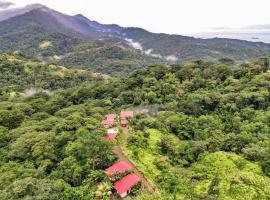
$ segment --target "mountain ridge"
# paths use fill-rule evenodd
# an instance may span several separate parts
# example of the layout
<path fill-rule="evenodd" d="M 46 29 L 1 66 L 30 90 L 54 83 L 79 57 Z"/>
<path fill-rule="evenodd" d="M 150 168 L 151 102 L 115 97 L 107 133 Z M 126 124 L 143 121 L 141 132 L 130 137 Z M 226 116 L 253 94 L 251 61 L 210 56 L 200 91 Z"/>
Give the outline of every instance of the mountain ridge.
<path fill-rule="evenodd" d="M 61 13 L 42 5 L 35 5 L 33 9 L 21 15 L 14 16 L 0 22 L 0 51 L 20 50 L 24 52 L 44 56 L 56 56 L 60 57 L 60 62 L 70 65 L 80 66 L 91 66 L 96 63 L 95 59 L 99 60 L 105 56 L 99 52 L 97 53 L 95 48 L 91 50 L 93 46 L 88 44 L 99 41 L 109 42 L 109 55 L 106 50 L 106 55 L 109 59 L 111 63 L 124 58 L 120 56 L 126 55 L 125 59 L 129 63 L 128 57 L 136 58 L 133 63 L 138 67 L 138 64 L 143 63 L 150 66 L 153 62 L 145 62 L 145 60 L 154 60 L 154 63 L 159 62 L 165 62 L 175 63 L 193 59 L 205 59 L 216 60 L 226 57 L 241 61 L 246 61 L 258 58 L 263 55 L 270 55 L 270 44 L 259 42 L 250 42 L 241 40 L 220 38 L 206 39 L 202 39 L 174 34 L 154 33 L 141 28 L 131 27 L 124 27 L 114 24 L 102 24 L 96 21 L 91 20 L 81 14 L 78 14 L 73 16 Z M 58 46 L 52 52 L 47 49 L 39 50 L 39 44 L 45 41 L 52 42 L 53 47 Z M 84 52 L 84 56 L 91 57 L 87 51 L 91 52 L 100 57 L 93 58 L 91 62 L 84 62 L 81 54 L 75 52 Z M 73 57 L 71 57 L 68 62 L 61 60 L 61 56 L 72 52 Z M 121 46 L 125 46 L 124 54 Z M 36 40 L 35 46 L 31 43 Z M 140 60 L 135 61 L 140 56 Z M 115 45 L 120 48 L 114 48 Z M 112 52 L 114 56 L 110 57 Z M 81 47 L 77 48 L 80 43 Z M 138 50 L 142 55 L 139 55 Z M 123 68 L 122 63 L 120 68 Z M 89 45 L 88 47 L 82 47 Z"/>

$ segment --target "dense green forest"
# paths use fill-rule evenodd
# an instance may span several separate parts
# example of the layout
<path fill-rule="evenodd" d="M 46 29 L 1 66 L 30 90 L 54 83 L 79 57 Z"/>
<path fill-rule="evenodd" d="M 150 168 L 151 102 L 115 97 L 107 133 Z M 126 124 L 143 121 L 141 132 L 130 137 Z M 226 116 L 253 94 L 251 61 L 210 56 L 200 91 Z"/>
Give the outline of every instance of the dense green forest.
<path fill-rule="evenodd" d="M 132 120 L 127 134 L 119 134 L 117 141 L 135 164 L 156 188 L 154 193 L 148 193 L 143 190 L 138 195 L 127 197 L 131 199 L 237 199 L 270 199 L 270 110 L 270 78 L 268 58 L 261 58 L 251 63 L 245 63 L 236 68 L 231 59 L 222 59 L 217 62 L 200 60 L 190 61 L 177 65 L 157 65 L 136 71 L 126 78 L 110 78 L 102 76 L 95 78 L 90 77 L 88 71 L 68 69 L 57 65 L 43 64 L 19 54 L 2 54 L 0 58 L 1 82 L 0 118 L 0 199 L 108 199 L 112 185 L 103 171 L 117 159 L 112 152 L 113 143 L 103 139 L 104 129 L 99 122 L 108 111 L 117 113 L 122 109 L 128 108 L 134 110 L 137 115 Z M 24 93 L 27 88 L 38 88 L 43 90 L 30 94 Z"/>
<path fill-rule="evenodd" d="M 161 61 L 160 59 L 151 57 L 144 54 L 140 51 L 132 48 L 123 41 L 116 38 L 107 38 L 107 37 L 100 39 L 96 38 L 89 40 L 78 33 L 63 26 L 52 16 L 47 12 L 35 10 L 20 16 L 19 16 L 0 22 L 0 52 L 8 52 L 19 51 L 30 56 L 35 56 L 41 61 L 45 61 L 49 63 L 65 65 L 67 67 L 75 67 L 93 70 L 104 73 L 123 74 L 129 73 L 135 70 Z"/>
<path fill-rule="evenodd" d="M 58 65 L 50 65 L 38 62 L 38 61 L 32 58 L 27 57 L 19 53 L 15 53 L 13 54 L 1 54 L 0 57 L 0 95 L 1 93 L 3 98 L 6 94 L 6 96 L 10 96 L 10 94 L 23 93 L 26 89 L 37 88 L 50 91 L 50 90 L 63 89 L 73 87 L 78 85 L 86 81 L 93 81 L 93 79 L 90 72 L 85 70 L 73 69 L 68 69 L 65 67 Z"/>

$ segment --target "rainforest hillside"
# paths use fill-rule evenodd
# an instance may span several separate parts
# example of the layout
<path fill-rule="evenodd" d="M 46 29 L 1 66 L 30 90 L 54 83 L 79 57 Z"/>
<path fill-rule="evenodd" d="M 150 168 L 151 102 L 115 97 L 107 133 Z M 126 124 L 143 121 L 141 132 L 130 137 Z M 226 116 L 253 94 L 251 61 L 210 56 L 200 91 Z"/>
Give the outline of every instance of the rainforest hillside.
<path fill-rule="evenodd" d="M 143 29 L 131 27 L 126 28 L 113 24 L 104 24 L 91 20 L 80 14 L 73 16 L 67 15 L 54 10 L 42 5 L 37 5 L 33 4 L 20 9 L 13 9 L 8 12 L 0 11 L 0 52 L 7 52 L 20 51 L 23 53 L 32 56 L 38 57 L 40 61 L 44 61 L 50 63 L 64 64 L 65 66 L 83 68 L 98 72 L 114 74 L 115 75 L 127 74 L 141 68 L 159 63 L 176 63 L 193 59 L 205 59 L 216 60 L 226 57 L 234 59 L 237 61 L 249 61 L 257 58 L 261 56 L 270 54 L 270 45 L 266 43 L 219 38 L 207 39 L 202 39 L 179 35 L 174 35 L 159 33 L 153 33 Z"/>
<path fill-rule="evenodd" d="M 83 70 L 73 70 L 58 66 L 45 64 L 19 54 L 1 54 L 0 61 L 1 76 L 0 131 L 0 199 L 108 199 L 112 191 L 112 182 L 103 171 L 117 160 L 112 150 L 114 143 L 121 145 L 126 154 L 155 188 L 155 192 L 141 189 L 131 194 L 127 199 L 251 199 L 270 199 L 270 140 L 269 129 L 270 87 L 269 60 L 265 57 L 250 63 L 245 63 L 237 68 L 225 60 L 217 62 L 202 60 L 190 61 L 177 65 L 156 65 L 133 73 L 127 77 L 110 79 L 103 76 L 93 78 L 88 76 L 90 72 Z M 106 113 L 116 113 L 127 108 L 135 111 L 135 116 L 130 122 L 128 133 L 120 132 L 115 142 L 108 141 L 103 138 L 106 129 L 99 123 Z M 35 92 L 27 95 L 24 90 L 33 87 L 40 89 Z"/>
<path fill-rule="evenodd" d="M 5 52 L 9 52 L 19 51 L 29 56 L 33 56 L 44 62 L 56 64 L 63 64 L 68 67 L 75 67 L 88 69 L 92 71 L 104 72 L 115 75 L 128 73 L 140 68 L 160 62 L 162 62 L 161 59 L 152 57 L 144 54 L 139 50 L 132 48 L 125 42 L 116 38 L 112 39 L 107 37 L 99 38 L 95 37 L 87 38 L 81 34 L 63 25 L 56 19 L 54 17 L 55 12 L 50 11 L 48 8 L 42 8 L 28 12 L 21 16 L 17 16 L 0 22 L 0 51 Z M 71 17 L 67 17 L 67 21 L 71 20 Z M 71 21 L 72 24 L 76 22 Z"/>
<path fill-rule="evenodd" d="M 0 90 L 1 94 L 17 93 L 21 93 L 28 89 L 33 88 L 37 88 L 50 91 L 52 90 L 70 88 L 78 85 L 85 81 L 89 81 L 93 80 L 93 75 L 90 71 L 75 69 L 69 69 L 63 66 L 50 64 L 50 65 L 38 62 L 37 60 L 23 55 L 19 53 L 12 54 L 0 54 L 0 77 L 1 81 L 0 86 L 1 86 Z"/>

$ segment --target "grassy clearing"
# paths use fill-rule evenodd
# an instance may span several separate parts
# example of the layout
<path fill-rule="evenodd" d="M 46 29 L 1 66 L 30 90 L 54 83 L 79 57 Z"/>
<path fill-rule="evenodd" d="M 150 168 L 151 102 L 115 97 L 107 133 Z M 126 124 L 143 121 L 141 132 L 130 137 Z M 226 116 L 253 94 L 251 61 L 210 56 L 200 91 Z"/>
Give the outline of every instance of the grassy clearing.
<path fill-rule="evenodd" d="M 42 49 L 47 49 L 52 47 L 53 45 L 51 41 L 43 41 L 43 42 L 39 44 L 39 48 Z"/>
<path fill-rule="evenodd" d="M 159 175 L 160 175 L 160 171 L 157 168 L 155 164 L 156 157 L 159 155 L 159 150 L 158 143 L 160 140 L 161 136 L 161 132 L 155 129 L 149 129 L 145 130 L 149 133 L 149 141 L 148 139 L 149 144 L 148 148 L 138 150 L 138 156 L 134 156 L 134 150 L 130 148 L 128 148 L 127 144 L 126 139 L 121 141 L 125 141 L 123 147 L 123 149 L 125 152 L 131 159 L 134 163 L 140 170 L 151 182 L 155 182 L 155 177 Z M 126 138 L 130 133 L 129 131 L 126 136 L 122 136 Z"/>

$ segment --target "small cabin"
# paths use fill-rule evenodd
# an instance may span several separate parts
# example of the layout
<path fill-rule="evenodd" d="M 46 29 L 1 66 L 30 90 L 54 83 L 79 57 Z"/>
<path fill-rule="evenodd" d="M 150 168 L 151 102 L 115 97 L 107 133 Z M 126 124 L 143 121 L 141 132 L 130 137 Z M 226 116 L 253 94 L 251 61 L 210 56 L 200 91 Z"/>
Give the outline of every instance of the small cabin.
<path fill-rule="evenodd" d="M 106 116 L 107 120 L 113 120 L 117 117 L 116 114 L 107 114 Z"/>
<path fill-rule="evenodd" d="M 108 129 L 106 134 L 105 134 L 104 138 L 108 140 L 111 140 L 115 139 L 117 135 L 117 131 L 113 129 Z"/>
<path fill-rule="evenodd" d="M 126 127 L 128 125 L 128 121 L 126 120 L 122 120 L 121 119 L 120 124 L 122 127 Z"/>
<path fill-rule="evenodd" d="M 105 134 L 104 137 L 106 140 L 114 140 L 115 139 L 117 135 L 115 134 Z"/>
<path fill-rule="evenodd" d="M 137 175 L 133 173 L 134 174 L 129 174 L 118 181 L 114 184 L 114 188 L 117 192 L 122 198 L 126 197 L 130 192 L 132 187 L 137 184 L 137 183 L 141 181 L 141 178 Z"/>
<path fill-rule="evenodd" d="M 126 118 L 132 118 L 134 116 L 134 112 L 132 111 L 122 111 L 120 114 L 120 118 L 123 118 L 121 119 Z"/>
<path fill-rule="evenodd" d="M 114 124 L 114 120 L 109 120 L 105 119 L 107 120 L 103 120 L 102 119 L 101 124 L 107 126 L 108 127 L 112 127 Z"/>
<path fill-rule="evenodd" d="M 114 164 L 110 167 L 106 169 L 106 173 L 109 175 L 113 176 L 116 172 L 120 173 L 124 173 L 125 171 L 130 170 L 132 169 L 132 165 L 129 163 L 125 161 L 122 161 Z"/>

